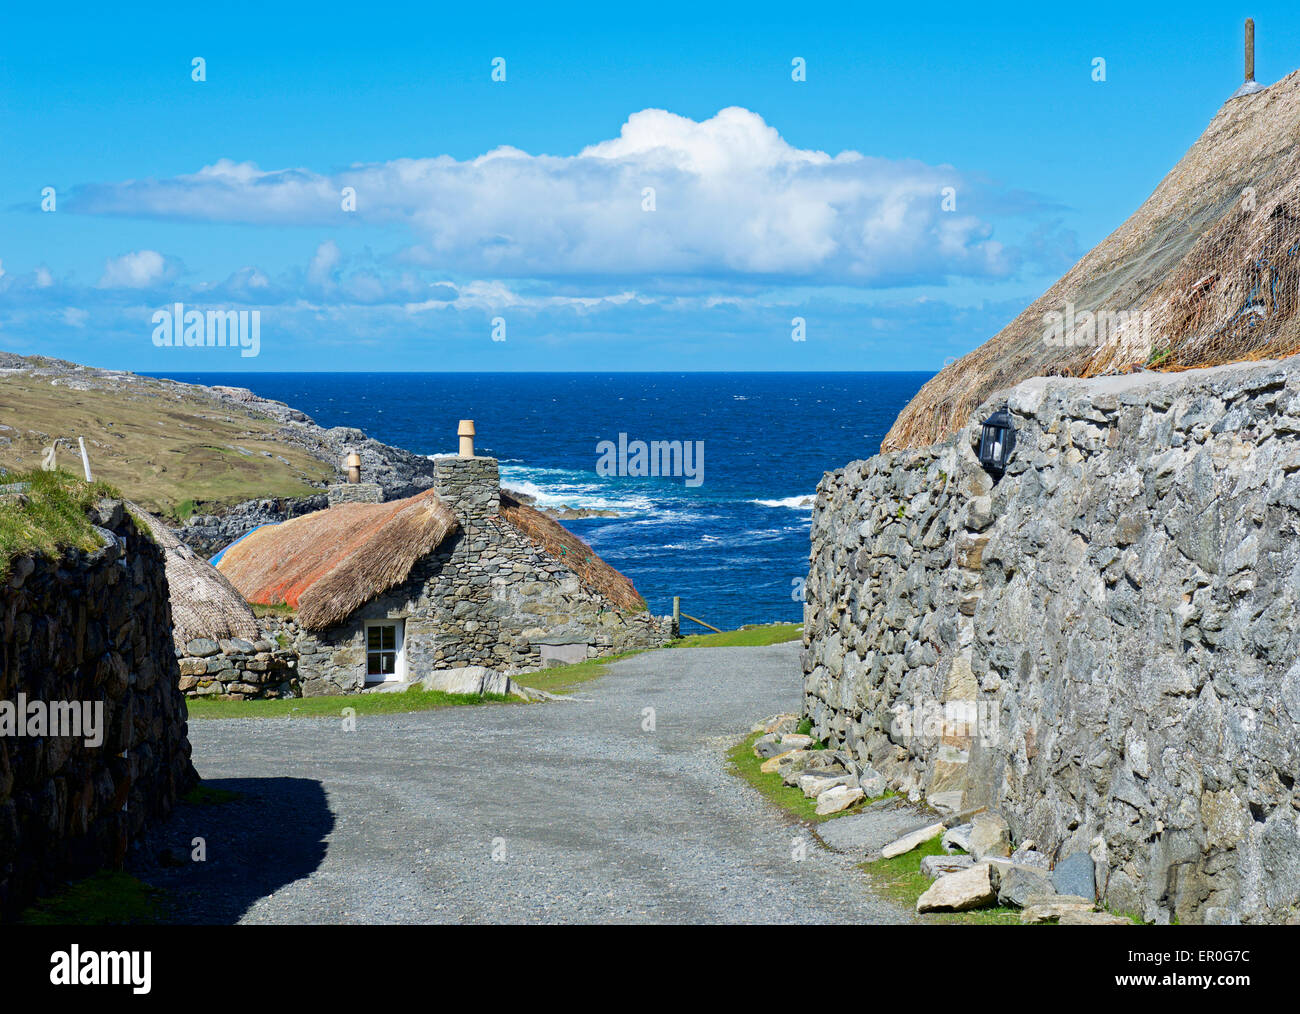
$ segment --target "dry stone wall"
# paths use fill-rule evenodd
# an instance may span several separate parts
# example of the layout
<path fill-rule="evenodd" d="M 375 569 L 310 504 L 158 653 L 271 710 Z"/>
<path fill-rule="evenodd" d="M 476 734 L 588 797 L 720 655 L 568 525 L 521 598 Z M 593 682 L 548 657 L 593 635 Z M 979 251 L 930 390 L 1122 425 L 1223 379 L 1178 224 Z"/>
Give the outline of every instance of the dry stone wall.
<path fill-rule="evenodd" d="M 823 478 L 815 505 L 805 611 L 804 708 L 816 734 L 878 770 L 892 787 L 951 809 L 989 806 L 1006 816 L 1016 841 L 1031 838 L 1058 863 L 1090 866 L 1099 899 L 1155 922 L 1294 922 L 1300 909 L 1300 460 L 1300 360 L 1172 374 L 1147 373 L 1086 381 L 1038 378 L 983 406 L 964 431 L 945 443 L 856 462 Z M 1007 474 L 994 483 L 971 450 L 980 421 L 1005 401 L 1017 423 L 1017 450 Z"/>
<path fill-rule="evenodd" d="M 180 694 L 162 550 L 137 527 L 119 501 L 101 501 L 90 516 L 104 544 L 93 552 L 69 551 L 59 559 L 18 557 L 0 587 L 0 705 L 25 703 L 27 714 L 53 716 L 50 705 L 102 708 L 102 743 L 88 746 L 86 737 L 39 734 L 35 725 L 0 727 L 0 918 L 10 918 L 37 895 L 61 880 L 121 864 L 130 842 L 169 813 L 177 797 L 198 781 L 190 760 L 185 704 Z"/>

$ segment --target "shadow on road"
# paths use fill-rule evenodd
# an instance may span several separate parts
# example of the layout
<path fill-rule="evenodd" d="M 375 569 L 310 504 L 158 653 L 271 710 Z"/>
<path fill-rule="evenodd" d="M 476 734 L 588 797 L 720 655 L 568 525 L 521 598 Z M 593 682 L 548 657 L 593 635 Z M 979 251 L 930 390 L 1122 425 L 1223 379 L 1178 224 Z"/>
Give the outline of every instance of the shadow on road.
<path fill-rule="evenodd" d="M 288 778 L 207 779 L 202 782 L 206 797 L 225 801 L 179 804 L 169 820 L 150 834 L 128 863 L 129 872 L 168 893 L 168 906 L 164 920 L 182 924 L 234 924 L 259 899 L 311 873 L 320 866 L 326 852 L 325 839 L 336 824 L 321 783 L 312 779 Z"/>

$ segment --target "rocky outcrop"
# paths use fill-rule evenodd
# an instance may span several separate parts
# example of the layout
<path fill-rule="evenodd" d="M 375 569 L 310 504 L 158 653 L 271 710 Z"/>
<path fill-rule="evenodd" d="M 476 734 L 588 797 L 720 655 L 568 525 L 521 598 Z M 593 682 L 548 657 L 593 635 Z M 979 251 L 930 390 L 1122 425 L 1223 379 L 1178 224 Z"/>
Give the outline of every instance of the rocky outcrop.
<path fill-rule="evenodd" d="M 963 808 L 987 806 L 1007 817 L 1012 843 L 1031 837 L 1064 878 L 1057 891 L 1082 883 L 1112 910 L 1138 913 L 1148 921 L 1277 922 L 1296 918 L 1300 897 L 1300 621 L 1300 364 L 1295 359 L 1174 374 L 1144 374 L 1084 381 L 1039 379 L 1022 384 L 1005 398 L 1018 428 L 1017 451 L 1005 476 L 995 483 L 971 450 L 980 421 L 1005 399 L 988 401 L 958 436 L 923 449 L 881 455 L 827 475 L 818 489 L 805 613 L 804 708 L 814 735 L 878 770 L 893 788 Z"/>
<path fill-rule="evenodd" d="M 57 560 L 28 556 L 16 558 L 0 591 L 0 791 L 0 917 L 9 918 L 53 883 L 103 867 L 120 866 L 132 841 L 169 813 L 176 799 L 197 781 L 191 764 L 184 701 L 180 696 L 162 551 L 135 523 L 119 501 L 101 501 L 90 516 L 104 545 L 90 553 L 71 549 Z M 30 719 L 37 714 L 56 715 L 52 706 L 67 719 L 80 714 L 82 736 L 53 735 L 53 727 L 38 728 Z M 20 702 L 29 722 L 10 726 Z"/>

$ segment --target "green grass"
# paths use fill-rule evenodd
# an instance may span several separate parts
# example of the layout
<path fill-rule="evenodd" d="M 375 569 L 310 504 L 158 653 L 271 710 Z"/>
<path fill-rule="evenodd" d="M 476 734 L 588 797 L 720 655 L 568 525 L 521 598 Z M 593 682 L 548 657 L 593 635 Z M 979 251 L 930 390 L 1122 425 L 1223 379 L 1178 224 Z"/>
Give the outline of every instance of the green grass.
<path fill-rule="evenodd" d="M 101 871 L 87 878 L 69 884 L 50 896 L 39 900 L 21 914 L 18 923 L 28 925 L 76 925 L 80 926 L 156 924 L 162 919 L 165 893 L 121 871 Z"/>
<path fill-rule="evenodd" d="M 867 873 L 878 892 L 914 912 L 918 897 L 934 883 L 920 871 L 921 863 L 926 856 L 946 854 L 940 843 L 940 836 L 909 852 L 891 859 L 882 859 L 860 864 L 860 868 Z M 962 912 L 926 913 L 918 917 L 928 923 L 955 924 L 1020 925 L 1020 910 L 1016 908 L 999 906 Z"/>
<path fill-rule="evenodd" d="M 85 513 L 94 502 L 104 497 L 120 498 L 121 494 L 113 487 L 103 482 L 87 483 L 62 470 L 48 472 L 37 469 L 21 473 L 0 471 L 0 484 L 27 482 L 30 488 L 25 492 L 26 504 L 13 496 L 0 496 L 0 577 L 5 576 L 15 557 L 31 553 L 53 558 L 69 547 L 91 550 L 101 545 Z"/>
<path fill-rule="evenodd" d="M 0 449 L 0 468 L 29 469 L 41 463 L 44 448 L 58 438 L 57 463 L 76 471 L 81 467 L 75 436 L 84 435 L 95 476 L 113 484 L 150 512 L 181 521 L 187 509 L 202 512 L 219 505 L 261 498 L 295 498 L 320 492 L 317 484 L 335 477 L 334 465 L 277 438 L 282 423 L 250 408 L 229 404 L 199 389 L 182 387 L 140 376 L 128 383 L 90 373 L 80 376 L 86 390 L 53 383 L 46 377 L 19 373 L 5 376 L 3 422 L 16 430 Z M 231 447 L 242 446 L 251 454 L 240 454 Z"/>
<path fill-rule="evenodd" d="M 502 695 L 452 694 L 436 691 L 413 690 L 402 693 L 380 693 L 270 700 L 217 700 L 206 698 L 187 698 L 189 718 L 200 720 L 246 718 L 301 718 L 340 717 L 344 708 L 354 709 L 357 716 L 416 712 L 455 706 L 471 706 L 492 703 L 508 703 L 515 700 Z"/>
<path fill-rule="evenodd" d="M 270 617 L 291 618 L 296 614 L 293 607 L 284 602 L 272 603 L 274 604 L 248 603 L 256 618 Z"/>
<path fill-rule="evenodd" d="M 613 662 L 640 654 L 640 649 L 600 658 L 588 659 L 582 662 L 568 665 L 556 666 L 522 674 L 514 678 L 517 682 L 527 687 L 552 693 L 561 693 L 572 689 L 605 675 L 608 666 Z"/>
<path fill-rule="evenodd" d="M 778 773 L 763 773 L 761 769 L 764 759 L 756 757 L 753 752 L 753 745 L 762 733 L 752 733 L 731 749 L 727 755 L 732 767 L 732 772 L 746 781 L 770 802 L 799 818 L 810 823 L 819 823 L 860 812 L 864 807 L 893 794 L 889 793 L 873 799 L 865 799 L 836 814 L 820 815 L 816 813 L 816 801 L 807 799 L 800 789 L 784 785 Z"/>
<path fill-rule="evenodd" d="M 721 633 L 690 635 L 671 643 L 669 647 L 715 647 L 764 646 L 798 640 L 802 637 L 802 627 L 798 624 L 783 623 L 747 626 L 734 630 Z"/>
<path fill-rule="evenodd" d="M 242 797 L 240 793 L 227 790 L 212 788 L 201 783 L 181 797 L 182 802 L 191 805 L 218 805 L 234 801 Z"/>

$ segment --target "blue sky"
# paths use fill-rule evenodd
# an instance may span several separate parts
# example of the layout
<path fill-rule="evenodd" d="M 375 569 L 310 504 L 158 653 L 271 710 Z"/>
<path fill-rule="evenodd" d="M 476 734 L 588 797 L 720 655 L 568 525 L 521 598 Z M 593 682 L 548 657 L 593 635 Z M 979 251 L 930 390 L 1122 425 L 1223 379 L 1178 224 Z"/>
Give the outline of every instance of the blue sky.
<path fill-rule="evenodd" d="M 142 371 L 367 369 L 371 370 L 936 369 L 987 339 L 1140 204 L 1240 82 L 1242 20 L 1258 21 L 1258 78 L 1268 84 L 1300 65 L 1300 10 L 1294 3 L 1040 5 L 566 5 L 231 5 L 111 11 L 99 5 L 11 9 L 0 43 L 0 348 Z M 179 301 L 189 309 L 260 310 L 261 354 L 154 346 L 152 314 Z M 45 187 L 55 188 L 56 211 L 40 210 Z M 1106 81 L 1092 80 L 1093 58 L 1106 59 Z M 793 58 L 806 61 L 806 81 L 792 81 Z M 492 81 L 493 58 L 505 58 L 505 81 Z M 356 190 L 356 211 L 341 208 L 345 186 Z M 206 81 L 192 81 L 193 58 L 205 60 Z M 806 341 L 792 341 L 793 318 L 805 320 Z M 944 187 L 953 187 L 956 210 L 942 208 Z M 505 321 L 504 341 L 493 341 L 493 319 Z"/>

